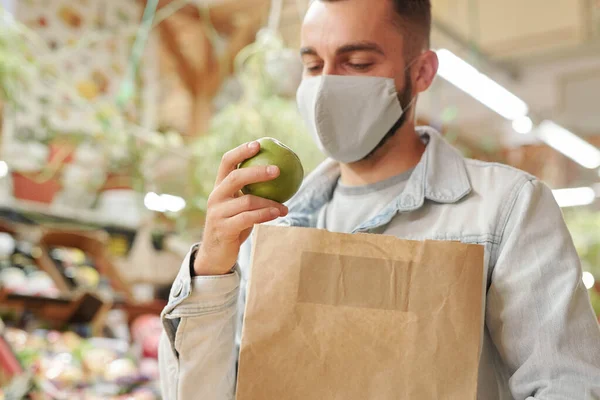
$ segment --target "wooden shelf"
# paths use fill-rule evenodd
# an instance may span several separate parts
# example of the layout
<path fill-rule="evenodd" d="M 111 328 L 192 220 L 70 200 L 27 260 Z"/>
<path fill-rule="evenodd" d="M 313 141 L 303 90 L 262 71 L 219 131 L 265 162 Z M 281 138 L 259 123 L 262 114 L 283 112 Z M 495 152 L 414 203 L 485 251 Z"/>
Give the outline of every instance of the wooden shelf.
<path fill-rule="evenodd" d="M 61 291 L 67 291 L 71 289 L 54 262 L 50 257 L 50 249 L 53 247 L 68 247 L 80 249 L 92 260 L 99 274 L 108 278 L 113 289 L 117 293 L 123 294 L 128 302 L 134 298 L 131 289 L 122 277 L 119 271 L 109 259 L 105 250 L 108 235 L 100 231 L 89 232 L 45 229 L 39 243 L 43 251 L 38 261 L 38 263 L 46 272 L 50 274 Z"/>
<path fill-rule="evenodd" d="M 0 306 L 22 311 L 27 311 L 33 313 L 46 322 L 57 328 L 70 323 L 90 323 L 93 331 L 99 331 L 103 325 L 105 314 L 112 307 L 112 303 L 106 301 L 91 293 L 83 292 L 71 295 L 64 295 L 54 298 L 24 295 L 9 292 L 4 290 L 0 290 Z"/>

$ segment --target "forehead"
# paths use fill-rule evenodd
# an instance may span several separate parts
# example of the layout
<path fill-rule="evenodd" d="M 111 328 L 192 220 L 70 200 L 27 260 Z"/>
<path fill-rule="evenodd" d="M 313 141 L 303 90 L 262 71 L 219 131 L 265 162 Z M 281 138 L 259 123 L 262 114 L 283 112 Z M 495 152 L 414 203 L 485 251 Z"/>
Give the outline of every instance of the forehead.
<path fill-rule="evenodd" d="M 383 48 L 389 49 L 393 47 L 401 51 L 403 39 L 401 31 L 394 22 L 394 11 L 390 0 L 346 0 L 326 1 L 314 0 L 310 6 L 302 26 L 301 39 L 301 47 L 311 47 L 323 51 L 333 51 L 337 48 L 353 42 L 375 42 Z"/>

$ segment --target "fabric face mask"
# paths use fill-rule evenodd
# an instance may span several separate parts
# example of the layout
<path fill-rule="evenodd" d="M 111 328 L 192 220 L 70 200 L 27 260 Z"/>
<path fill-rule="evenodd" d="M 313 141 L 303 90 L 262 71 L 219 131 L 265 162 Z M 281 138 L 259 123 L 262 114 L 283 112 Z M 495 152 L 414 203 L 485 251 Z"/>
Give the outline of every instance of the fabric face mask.
<path fill-rule="evenodd" d="M 312 136 L 323 153 L 340 162 L 349 163 L 363 159 L 374 149 L 392 128 L 396 128 L 404 112 L 399 101 L 394 79 L 389 78 L 366 76 L 348 76 L 324 75 L 317 77 L 304 79 L 297 92 L 297 101 L 300 113 L 308 127 Z"/>

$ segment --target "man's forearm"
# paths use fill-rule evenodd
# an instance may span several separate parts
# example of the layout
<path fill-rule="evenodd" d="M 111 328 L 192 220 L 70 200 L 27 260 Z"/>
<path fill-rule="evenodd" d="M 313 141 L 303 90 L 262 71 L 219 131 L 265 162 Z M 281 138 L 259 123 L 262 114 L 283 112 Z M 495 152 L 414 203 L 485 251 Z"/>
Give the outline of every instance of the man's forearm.
<path fill-rule="evenodd" d="M 223 400 L 233 399 L 235 384 L 235 369 L 237 354 L 235 339 L 240 278 L 238 271 L 222 276 L 189 277 L 189 258 L 185 259 L 180 274 L 174 284 L 169 303 L 163 312 L 162 317 L 165 330 L 160 345 L 159 357 L 163 398 L 170 400 L 201 398 Z"/>

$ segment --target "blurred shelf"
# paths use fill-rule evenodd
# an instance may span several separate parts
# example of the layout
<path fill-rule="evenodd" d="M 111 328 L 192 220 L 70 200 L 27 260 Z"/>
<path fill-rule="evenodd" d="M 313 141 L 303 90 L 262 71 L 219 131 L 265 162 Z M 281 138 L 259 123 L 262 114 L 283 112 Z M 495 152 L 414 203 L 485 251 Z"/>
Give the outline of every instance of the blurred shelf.
<path fill-rule="evenodd" d="M 72 209 L 64 206 L 52 205 L 23 200 L 11 199 L 2 199 L 0 202 L 0 211 L 9 212 L 16 212 L 22 214 L 33 213 L 63 221 L 70 221 L 75 225 L 88 224 L 94 226 L 108 227 L 125 230 L 137 230 L 140 224 L 134 224 L 123 221 L 119 221 L 109 218 L 97 211 L 91 210 Z"/>
<path fill-rule="evenodd" d="M 103 323 L 106 312 L 112 307 L 111 303 L 91 293 L 85 292 L 74 293 L 69 295 L 64 294 L 58 297 L 48 297 L 27 295 L 9 292 L 5 290 L 0 290 L 0 303 L 1 307 L 26 311 L 34 313 L 39 317 L 57 327 L 70 323 L 88 323 L 92 325 L 92 328 L 98 331 Z"/>

